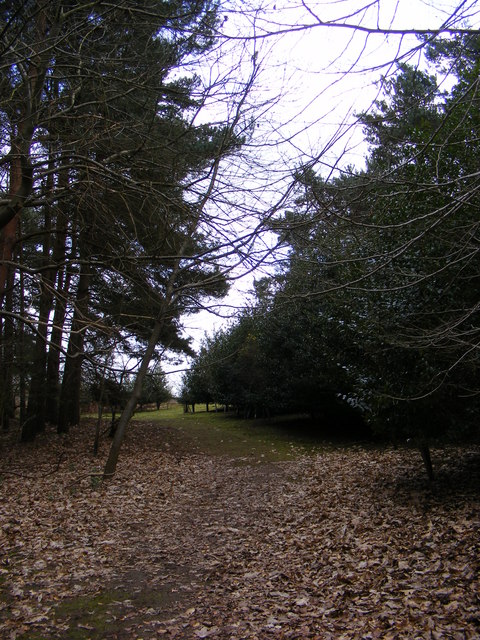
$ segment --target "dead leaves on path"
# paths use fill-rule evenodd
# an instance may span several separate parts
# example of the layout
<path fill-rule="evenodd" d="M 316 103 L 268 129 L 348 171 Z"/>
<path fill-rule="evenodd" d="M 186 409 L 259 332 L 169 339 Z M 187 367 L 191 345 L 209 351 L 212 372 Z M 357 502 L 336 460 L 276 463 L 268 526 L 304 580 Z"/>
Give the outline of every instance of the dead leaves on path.
<path fill-rule="evenodd" d="M 131 432 L 115 479 L 104 487 L 97 483 L 102 461 L 88 457 L 92 434 L 78 430 L 62 446 L 49 440 L 8 453 L 0 487 L 1 585 L 0 636 L 13 639 L 34 631 L 38 637 L 67 638 L 74 628 L 78 638 L 215 638 L 237 640 L 250 638 L 311 639 L 471 639 L 480 637 L 479 539 L 479 451 L 435 451 L 439 477 L 433 488 L 427 485 L 415 450 L 334 449 L 288 462 L 241 464 L 235 460 L 183 453 L 181 457 L 165 447 L 166 435 L 153 425 L 139 425 Z M 87 602 L 82 616 L 73 608 L 60 615 L 63 605 Z M 100 634 L 97 602 L 101 602 L 105 626 Z"/>
<path fill-rule="evenodd" d="M 423 482 L 408 482 L 408 476 L 417 477 L 416 461 L 409 452 L 358 452 L 334 451 L 314 459 L 307 458 L 272 469 L 267 482 L 260 469 L 243 469 L 237 485 L 247 490 L 240 506 L 234 483 L 225 485 L 222 503 L 237 502 L 236 508 L 229 511 L 229 531 L 221 530 L 210 554 L 217 563 L 209 578 L 203 629 L 210 618 L 211 636 L 238 638 L 258 637 L 301 638 L 479 638 L 478 526 L 479 522 L 478 496 L 462 493 L 463 507 L 457 508 L 458 492 L 447 496 L 440 482 L 437 494 L 425 488 Z M 228 593 L 229 605 L 212 606 L 212 591 L 220 603 Z"/>

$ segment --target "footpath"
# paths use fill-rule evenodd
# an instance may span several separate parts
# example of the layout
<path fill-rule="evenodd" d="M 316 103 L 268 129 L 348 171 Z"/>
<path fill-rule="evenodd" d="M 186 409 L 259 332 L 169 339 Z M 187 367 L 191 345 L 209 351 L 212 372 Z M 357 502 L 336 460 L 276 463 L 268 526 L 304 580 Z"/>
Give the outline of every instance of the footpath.
<path fill-rule="evenodd" d="M 12 448 L 3 466 L 1 492 L 0 637 L 7 639 L 127 640 L 216 638 L 220 640 L 289 639 L 306 640 L 443 638 L 469 640 L 480 637 L 479 530 L 480 453 L 478 448 L 434 450 L 438 478 L 433 487 L 427 482 L 416 451 L 332 446 L 306 452 L 292 442 L 289 455 L 279 455 L 274 440 L 256 448 L 249 441 L 229 453 L 202 444 L 167 422 L 136 423 L 129 433 L 115 478 L 105 485 L 98 483 L 103 454 L 96 460 L 85 454 L 93 441 L 87 427 L 55 447 L 47 437 L 30 448 Z"/>

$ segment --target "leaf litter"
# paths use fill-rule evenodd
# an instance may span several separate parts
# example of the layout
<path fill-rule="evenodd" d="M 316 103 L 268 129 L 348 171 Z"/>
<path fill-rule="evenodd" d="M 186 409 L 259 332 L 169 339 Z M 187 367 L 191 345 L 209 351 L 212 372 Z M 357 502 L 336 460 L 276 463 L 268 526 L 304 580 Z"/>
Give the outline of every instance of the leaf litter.
<path fill-rule="evenodd" d="M 417 452 L 407 449 L 331 448 L 287 460 L 267 461 L 214 456 L 177 445 L 156 423 L 137 423 L 130 429 L 116 476 L 105 485 L 98 481 L 109 443 L 105 442 L 99 458 L 89 454 L 93 437 L 90 424 L 58 442 L 47 434 L 32 445 L 5 447 L 0 482 L 0 636 L 10 640 L 35 638 L 134 639 L 160 638 L 277 639 L 468 639 L 480 638 L 479 540 L 480 448 L 444 448 L 434 451 L 438 469 L 437 480 L 431 485 L 424 479 Z"/>

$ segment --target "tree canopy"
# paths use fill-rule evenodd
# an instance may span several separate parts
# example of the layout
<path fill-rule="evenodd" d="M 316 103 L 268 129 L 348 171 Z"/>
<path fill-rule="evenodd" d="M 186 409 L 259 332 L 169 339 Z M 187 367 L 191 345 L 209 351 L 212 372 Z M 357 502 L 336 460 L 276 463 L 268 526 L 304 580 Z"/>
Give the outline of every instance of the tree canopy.
<path fill-rule="evenodd" d="M 2 423 L 6 427 L 18 400 L 20 404 L 23 440 L 30 440 L 44 428 L 45 420 L 56 423 L 61 432 L 78 422 L 83 362 L 102 368 L 113 352 L 138 353 L 151 342 L 150 358 L 156 349 L 190 353 L 189 341 L 181 335 L 181 314 L 197 310 L 203 297 L 224 295 L 227 287 L 221 264 L 224 240 L 210 233 L 205 207 L 215 183 L 221 161 L 238 150 L 245 138 L 240 102 L 247 93 L 232 98 L 230 118 L 212 123 L 197 122 L 205 100 L 214 93 L 194 71 L 195 62 L 216 45 L 217 3 L 205 0 L 199 2 L 155 1 L 115 3 L 13 2 L 0 4 L 2 60 L 3 73 L 0 100 L 2 191 L 0 206 L 1 250 L 0 278 L 2 373 Z"/>
<path fill-rule="evenodd" d="M 295 207 L 273 219 L 271 225 L 286 253 L 275 274 L 257 283 L 257 300 L 250 312 L 240 317 L 236 325 L 212 338 L 207 354 L 202 353 L 193 365 L 197 376 L 207 369 L 207 358 L 217 362 L 212 368 L 229 388 L 220 394 L 213 383 L 210 389 L 221 402 L 234 392 L 236 405 L 260 405 L 265 411 L 282 411 L 329 412 L 332 399 L 356 408 L 373 428 L 394 437 L 413 437 L 421 443 L 446 431 L 457 436 L 477 427 L 478 403 L 478 223 L 479 197 L 476 161 L 478 154 L 478 35 L 459 36 L 426 44 L 426 57 L 440 72 L 443 67 L 455 68 L 456 81 L 448 91 L 440 87 L 435 74 L 416 66 L 399 62 L 395 75 L 381 79 L 382 94 L 369 112 L 359 114 L 369 148 L 364 169 L 349 167 L 327 179 L 307 165 L 296 170 L 297 199 Z M 245 377 L 224 372 L 226 359 L 234 371 L 245 371 Z M 229 359 L 218 351 L 230 341 Z"/>

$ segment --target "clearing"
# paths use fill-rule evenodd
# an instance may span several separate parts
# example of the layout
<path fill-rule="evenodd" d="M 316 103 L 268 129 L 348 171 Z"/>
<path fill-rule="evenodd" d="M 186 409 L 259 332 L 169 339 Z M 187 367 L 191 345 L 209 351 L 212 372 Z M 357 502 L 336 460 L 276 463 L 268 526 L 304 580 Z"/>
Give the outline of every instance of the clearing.
<path fill-rule="evenodd" d="M 479 446 L 434 448 L 433 457 L 438 479 L 429 485 L 416 450 L 377 448 L 356 443 L 319 442 L 288 425 L 278 426 L 236 420 L 220 414 L 182 414 L 179 408 L 137 415 L 127 434 L 115 478 L 102 486 L 100 476 L 110 442 L 104 438 L 99 456 L 93 457 L 94 420 L 88 420 L 62 440 L 48 433 L 29 446 L 12 445 L 13 434 L 3 434 L 0 476 L 0 636 L 5 639 L 134 640 L 157 638 L 238 640 L 243 639 L 469 639 L 480 638 L 479 540 L 480 452 Z"/>

